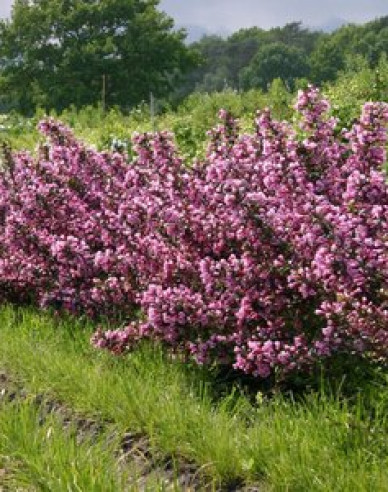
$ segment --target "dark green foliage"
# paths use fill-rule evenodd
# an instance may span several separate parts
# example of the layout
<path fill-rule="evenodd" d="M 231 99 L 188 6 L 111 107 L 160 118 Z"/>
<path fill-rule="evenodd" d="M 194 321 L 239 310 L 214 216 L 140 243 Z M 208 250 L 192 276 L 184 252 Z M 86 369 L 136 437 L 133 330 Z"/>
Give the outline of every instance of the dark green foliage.
<path fill-rule="evenodd" d="M 283 80 L 288 87 L 293 90 L 295 79 L 308 76 L 309 68 L 307 58 L 301 49 L 299 49 L 279 42 L 266 45 L 260 49 L 256 54 L 249 65 L 241 71 L 241 84 L 244 89 L 259 87 L 263 89 L 267 89 L 272 81 L 277 78 Z"/>
<path fill-rule="evenodd" d="M 180 89 L 181 94 L 186 95 L 194 90 L 205 92 L 218 91 L 227 87 L 235 89 L 243 89 L 246 85 L 242 79 L 242 74 L 258 55 L 269 46 L 277 45 L 280 51 L 291 49 L 291 65 L 294 61 L 296 51 L 306 66 L 305 58 L 309 56 L 321 34 L 302 27 L 301 22 L 293 22 L 281 27 L 274 28 L 267 31 L 257 27 L 241 29 L 233 34 L 226 40 L 218 36 L 205 36 L 198 42 L 192 45 L 200 55 L 202 59 L 201 66 L 191 71 Z M 274 78 L 281 77 L 279 70 L 274 70 L 275 75 L 265 82 L 271 82 Z M 249 87 L 263 86 L 261 84 L 250 84 Z M 268 64 L 273 65 L 275 60 L 271 60 Z M 302 73 L 306 75 L 306 69 Z"/>
<path fill-rule="evenodd" d="M 0 56 L 2 72 L 1 85 L 2 90 L 19 110 L 26 113 L 38 106 L 60 110 L 73 104 L 77 107 L 95 103 L 102 100 L 103 80 L 105 76 L 105 97 L 108 105 L 118 105 L 124 108 L 131 107 L 148 98 L 151 91 L 158 97 L 168 93 L 183 71 L 193 66 L 195 58 L 192 53 L 183 43 L 184 33 L 180 31 L 173 31 L 173 20 L 157 10 L 158 0 L 36 0 L 29 2 L 25 0 L 16 0 L 10 21 L 3 21 L 0 25 Z"/>
<path fill-rule="evenodd" d="M 256 27 L 241 29 L 225 39 L 219 36 L 206 36 L 189 47 L 184 45 L 184 31 L 174 31 L 172 19 L 158 9 L 160 0 L 15 0 L 11 21 L 0 21 L 0 110 L 7 113 L 12 107 L 25 114 L 32 114 L 36 107 L 60 111 L 73 105 L 77 108 L 100 103 L 109 107 L 117 106 L 126 111 L 143 101 L 149 101 L 150 91 L 161 101 L 176 105 L 193 92 L 220 92 L 226 89 L 241 90 L 256 88 L 267 90 L 272 81 L 278 77 L 291 91 L 301 85 L 300 78 L 320 85 L 328 81 L 335 81 L 342 72 L 352 70 L 352 61 L 361 56 L 368 68 L 376 68 L 382 55 L 388 52 L 388 16 L 360 25 L 346 25 L 329 34 L 305 28 L 299 21 L 267 30 Z"/>
<path fill-rule="evenodd" d="M 273 79 L 279 77 L 289 85 L 293 86 L 295 78 L 306 78 L 319 85 L 327 81 L 334 81 L 342 70 L 347 69 L 351 57 L 363 56 L 369 68 L 375 68 L 382 54 L 388 53 L 388 15 L 363 25 L 348 24 L 329 34 L 310 30 L 302 26 L 300 22 L 289 23 L 282 27 L 273 28 L 267 31 L 256 27 L 239 30 L 226 39 L 216 36 L 206 36 L 193 45 L 202 59 L 202 65 L 189 73 L 184 84 L 179 87 L 179 95 L 186 95 L 195 90 L 205 92 L 219 91 L 227 87 L 240 90 L 249 87 L 261 87 L 265 89 Z"/>
<path fill-rule="evenodd" d="M 340 70 L 344 69 L 346 65 L 346 60 L 357 55 L 363 56 L 366 60 L 369 66 L 373 68 L 377 65 L 381 55 L 388 52 L 388 16 L 386 16 L 360 26 L 352 24 L 347 25 L 339 29 L 330 35 L 323 36 L 319 41 L 316 48 L 311 55 L 310 59 L 312 80 L 316 83 L 334 80 L 337 76 Z"/>

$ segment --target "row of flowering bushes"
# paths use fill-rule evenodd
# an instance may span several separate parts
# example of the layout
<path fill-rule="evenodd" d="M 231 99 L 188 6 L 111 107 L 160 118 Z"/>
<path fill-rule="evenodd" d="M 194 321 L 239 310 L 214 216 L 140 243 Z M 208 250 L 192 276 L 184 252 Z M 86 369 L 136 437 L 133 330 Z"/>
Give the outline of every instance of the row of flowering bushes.
<path fill-rule="evenodd" d="M 0 291 L 3 299 L 68 309 L 94 316 L 107 315 L 113 319 L 138 318 L 123 329 L 95 333 L 93 344 L 120 354 L 144 337 L 161 340 L 174 349 L 191 354 L 197 361 L 227 363 L 249 374 L 266 377 L 275 370 L 283 373 L 303 369 L 338 352 L 357 352 L 386 363 L 388 356 L 388 190 L 384 168 L 388 104 L 366 103 L 360 118 L 349 131 L 336 128 L 336 120 L 327 116 L 329 106 L 315 87 L 300 93 L 296 104 L 298 125 L 274 121 L 268 111 L 258 113 L 255 133 L 240 135 L 237 122 L 225 110 L 220 113 L 222 124 L 211 132 L 207 158 L 188 167 L 179 157 L 168 133 L 135 135 L 136 158 L 130 163 L 124 154 L 90 150 L 75 139 L 69 130 L 53 120 L 42 121 L 39 128 L 48 138 L 48 144 L 40 148 L 38 155 L 5 153 L 0 182 Z"/>

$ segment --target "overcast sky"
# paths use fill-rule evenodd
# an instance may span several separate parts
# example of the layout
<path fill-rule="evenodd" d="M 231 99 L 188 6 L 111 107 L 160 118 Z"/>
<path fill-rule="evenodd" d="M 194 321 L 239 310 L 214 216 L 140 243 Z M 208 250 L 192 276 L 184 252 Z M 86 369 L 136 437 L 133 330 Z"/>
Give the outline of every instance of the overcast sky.
<path fill-rule="evenodd" d="M 379 16 L 388 15 L 388 0 L 322 0 L 318 1 L 310 0 L 161 0 L 159 7 L 175 19 L 177 26 L 198 26 L 210 32 L 232 32 L 242 27 L 247 27 L 255 25 L 265 28 L 281 25 L 291 21 L 301 20 L 308 26 L 321 26 L 339 19 L 351 22 L 364 22 Z M 7 17 L 10 13 L 12 0 L 0 0 L 0 17 Z"/>
<path fill-rule="evenodd" d="M 235 31 L 242 27 L 257 26 L 267 28 L 282 25 L 291 21 L 302 20 L 306 25 L 319 26 L 338 18 L 351 22 L 364 22 L 379 16 L 388 15 L 388 0 L 322 0 L 318 1 L 310 0 L 162 0 L 160 4 L 162 9 L 171 15 L 179 25 L 200 25 L 211 31 L 222 30 Z"/>

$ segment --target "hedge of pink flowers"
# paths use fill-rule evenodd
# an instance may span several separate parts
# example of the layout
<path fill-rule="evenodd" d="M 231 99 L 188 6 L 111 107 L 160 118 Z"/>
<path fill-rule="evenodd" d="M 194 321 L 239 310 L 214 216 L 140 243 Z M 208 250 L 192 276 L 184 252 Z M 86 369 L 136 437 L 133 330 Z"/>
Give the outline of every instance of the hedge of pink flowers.
<path fill-rule="evenodd" d="M 340 130 L 328 115 L 329 105 L 313 86 L 298 95 L 296 125 L 275 121 L 267 110 L 258 113 L 254 134 L 239 134 L 238 123 L 225 111 L 219 112 L 223 123 L 211 132 L 206 160 L 187 166 L 178 156 L 169 133 L 145 134 L 134 136 L 135 157 L 130 163 L 127 155 L 89 150 L 59 123 L 49 119 L 39 124 L 48 141 L 35 158 L 26 152 L 5 156 L 0 185 L 0 288 L 3 299 L 64 308 L 92 316 L 107 315 L 114 319 L 136 319 L 122 329 L 107 331 L 97 330 L 92 343 L 117 353 L 127 352 L 141 338 L 159 339 L 175 350 L 192 355 L 199 363 L 227 363 L 246 373 L 267 378 L 273 371 L 284 373 L 308 368 L 318 361 L 341 352 L 362 354 L 384 363 L 388 361 L 388 186 L 384 169 L 388 104 L 366 103 L 359 120 L 348 130 Z"/>

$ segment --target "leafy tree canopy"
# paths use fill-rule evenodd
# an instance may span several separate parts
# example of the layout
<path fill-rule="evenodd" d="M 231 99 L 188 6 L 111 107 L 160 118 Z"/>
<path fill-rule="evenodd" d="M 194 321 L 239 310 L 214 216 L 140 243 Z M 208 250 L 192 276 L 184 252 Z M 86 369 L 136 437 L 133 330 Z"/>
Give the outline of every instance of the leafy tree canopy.
<path fill-rule="evenodd" d="M 288 87 L 293 88 L 295 79 L 307 76 L 309 69 L 306 55 L 300 49 L 281 43 L 272 43 L 262 47 L 254 57 L 249 65 L 241 73 L 241 82 L 244 89 L 256 87 L 267 89 L 272 81 L 277 78 L 285 82 Z"/>
<path fill-rule="evenodd" d="M 202 65 L 190 72 L 183 86 L 182 94 L 187 94 L 194 90 L 206 92 L 210 92 L 228 87 L 239 89 L 243 88 L 241 74 L 245 71 L 259 51 L 268 45 L 279 44 L 295 48 L 303 55 L 309 56 L 322 34 L 316 31 L 312 31 L 302 26 L 301 22 L 292 22 L 282 27 L 278 27 L 267 30 L 255 27 L 240 29 L 226 39 L 216 36 L 205 36 L 198 42 L 193 45 L 202 58 Z M 282 74 L 277 72 L 275 78 Z M 248 86 L 257 86 L 256 83 Z"/>
<path fill-rule="evenodd" d="M 377 66 L 382 55 L 388 53 L 388 15 L 360 26 L 351 24 L 342 27 L 329 35 L 322 36 L 317 43 L 316 48 L 312 53 L 310 58 L 311 74 L 311 78 L 315 83 L 319 83 L 336 79 L 340 71 L 346 68 L 346 60 L 350 57 L 360 55 L 364 57 L 372 69 Z"/>
<path fill-rule="evenodd" d="M 327 81 L 333 81 L 340 75 L 341 71 L 349 69 L 347 60 L 361 55 L 370 68 L 376 68 L 383 53 L 388 53 L 388 16 L 361 25 L 346 25 L 329 34 L 308 29 L 299 22 L 294 22 L 267 30 L 256 27 L 241 29 L 225 39 L 215 36 L 207 36 L 193 45 L 202 57 L 202 65 L 189 73 L 184 84 L 180 86 L 180 92 L 184 95 L 196 90 L 206 92 L 223 89 L 225 86 L 237 89 L 260 86 L 266 88 L 269 81 L 267 76 L 263 77 L 258 75 L 258 59 L 264 67 L 263 52 L 272 57 L 266 62 L 275 78 L 279 77 L 289 85 L 297 77 L 307 77 L 311 81 L 319 85 Z M 286 77 L 286 69 L 290 71 Z"/>
<path fill-rule="evenodd" d="M 2 91 L 8 94 L 17 108 L 24 112 L 29 112 L 37 105 L 60 110 L 72 104 L 79 107 L 101 101 L 104 77 L 107 104 L 128 108 L 147 98 L 152 90 L 158 97 L 167 94 L 183 73 L 196 64 L 196 58 L 192 51 L 182 43 L 186 34 L 182 31 L 174 31 L 172 19 L 157 9 L 160 0 L 15 0 L 10 21 L 0 22 L 0 54 Z"/>

